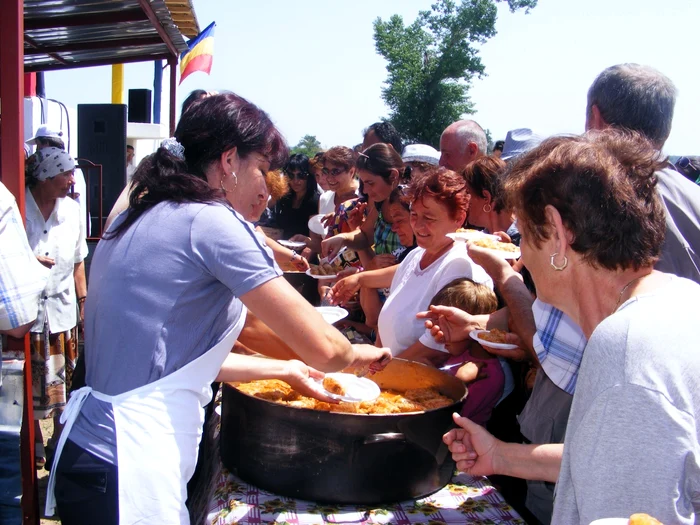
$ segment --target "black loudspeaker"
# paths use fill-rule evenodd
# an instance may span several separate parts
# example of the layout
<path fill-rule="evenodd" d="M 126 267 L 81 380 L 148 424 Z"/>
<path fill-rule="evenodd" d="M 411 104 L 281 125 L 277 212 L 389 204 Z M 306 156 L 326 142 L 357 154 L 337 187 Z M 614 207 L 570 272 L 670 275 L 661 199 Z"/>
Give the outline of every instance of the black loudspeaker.
<path fill-rule="evenodd" d="M 152 92 L 148 89 L 129 89 L 128 94 L 128 122 L 143 123 L 151 123 L 151 100 Z"/>
<path fill-rule="evenodd" d="M 91 237 L 99 237 L 109 213 L 126 184 L 126 152 L 127 106 L 116 104 L 78 104 L 78 158 L 96 164 L 91 168 L 89 163 L 80 163 L 86 178 L 89 211 L 91 219 Z"/>

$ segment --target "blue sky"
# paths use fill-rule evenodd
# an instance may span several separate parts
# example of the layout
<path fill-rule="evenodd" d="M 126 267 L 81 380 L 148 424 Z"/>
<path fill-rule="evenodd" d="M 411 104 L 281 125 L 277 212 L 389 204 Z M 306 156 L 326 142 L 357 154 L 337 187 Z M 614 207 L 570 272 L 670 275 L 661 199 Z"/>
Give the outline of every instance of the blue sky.
<path fill-rule="evenodd" d="M 698 0 L 542 0 L 527 16 L 524 12 L 511 13 L 500 5 L 496 36 L 480 49 L 487 75 L 474 81 L 470 95 L 478 113 L 471 117 L 490 130 L 494 139 L 503 138 L 508 129 L 530 127 L 542 135 L 583 131 L 587 88 L 603 68 L 620 62 L 636 62 L 654 66 L 672 79 L 679 90 L 673 129 L 665 150 L 668 154 L 700 154 L 700 70 L 697 66 L 698 45 L 694 23 L 700 19 L 700 2 Z M 408 23 L 422 10 L 429 9 L 431 0 L 260 0 L 253 2 L 226 0 L 193 0 L 202 29 L 213 20 L 217 21 L 214 62 L 211 77 L 199 72 L 189 76 L 177 90 L 180 103 L 192 89 L 231 90 L 255 102 L 269 113 L 293 146 L 304 134 L 316 135 L 325 147 L 360 143 L 362 129 L 389 113 L 381 98 L 381 87 L 386 78 L 385 61 L 375 52 L 372 21 L 400 13 Z M 102 103 L 111 101 L 111 68 L 103 67 L 46 73 L 47 95 L 72 106 L 82 103 Z M 153 64 L 126 64 L 126 88 L 153 88 Z"/>

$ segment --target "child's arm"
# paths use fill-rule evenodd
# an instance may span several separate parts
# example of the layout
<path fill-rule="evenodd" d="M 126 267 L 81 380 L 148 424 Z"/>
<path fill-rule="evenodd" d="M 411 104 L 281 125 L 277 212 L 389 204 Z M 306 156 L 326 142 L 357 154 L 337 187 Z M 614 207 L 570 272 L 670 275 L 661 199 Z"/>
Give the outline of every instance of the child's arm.
<path fill-rule="evenodd" d="M 456 377 L 465 383 L 472 383 L 477 380 L 487 378 L 488 376 L 484 370 L 485 362 L 474 362 L 468 361 L 458 369 L 455 375 Z"/>

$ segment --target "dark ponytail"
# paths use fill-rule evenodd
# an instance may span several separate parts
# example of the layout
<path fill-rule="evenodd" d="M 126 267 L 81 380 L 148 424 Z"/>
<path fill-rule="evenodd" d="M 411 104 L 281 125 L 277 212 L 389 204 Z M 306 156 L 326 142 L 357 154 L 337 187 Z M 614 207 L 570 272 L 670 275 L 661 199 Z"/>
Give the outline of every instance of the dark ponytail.
<path fill-rule="evenodd" d="M 388 184 L 390 182 L 391 173 L 394 169 L 398 171 L 398 182 L 405 177 L 406 168 L 400 156 L 391 145 L 381 143 L 377 143 L 369 147 L 359 154 L 355 164 L 357 169 L 369 172 L 373 175 L 382 177 Z"/>

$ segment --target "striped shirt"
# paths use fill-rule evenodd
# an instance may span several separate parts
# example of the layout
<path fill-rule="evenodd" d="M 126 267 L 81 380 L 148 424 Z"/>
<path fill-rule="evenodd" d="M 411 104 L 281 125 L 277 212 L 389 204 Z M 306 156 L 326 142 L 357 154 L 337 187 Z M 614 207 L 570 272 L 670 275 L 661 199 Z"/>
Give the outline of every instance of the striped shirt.
<path fill-rule="evenodd" d="M 0 330 L 8 330 L 25 325 L 36 319 L 39 307 L 40 296 L 47 283 L 49 270 L 40 264 L 30 249 L 20 213 L 14 197 L 4 185 L 0 182 L 0 244 L 1 248 L 0 253 Z"/>
<path fill-rule="evenodd" d="M 542 368 L 552 382 L 569 394 L 573 394 L 575 389 L 582 358 L 587 341 L 580 327 L 563 312 L 546 303 L 536 299 L 532 306 L 537 331 L 533 339 L 533 345 Z"/>

